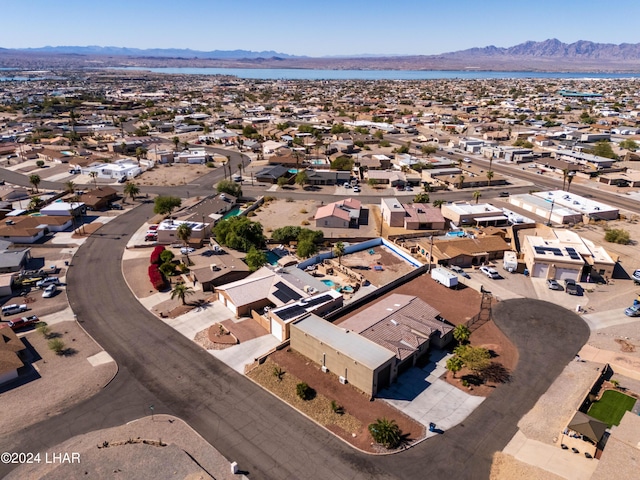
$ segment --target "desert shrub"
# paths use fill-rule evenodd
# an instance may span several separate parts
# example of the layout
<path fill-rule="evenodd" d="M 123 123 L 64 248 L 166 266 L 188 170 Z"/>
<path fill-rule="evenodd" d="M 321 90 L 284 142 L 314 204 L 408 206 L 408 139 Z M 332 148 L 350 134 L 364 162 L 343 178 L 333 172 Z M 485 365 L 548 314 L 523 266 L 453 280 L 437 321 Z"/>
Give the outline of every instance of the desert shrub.
<path fill-rule="evenodd" d="M 48 347 L 58 355 L 63 355 L 65 350 L 65 345 L 63 341 L 58 338 L 54 338 L 48 341 Z"/>
<path fill-rule="evenodd" d="M 296 385 L 296 392 L 299 398 L 303 400 L 308 400 L 311 396 L 311 390 L 312 390 L 308 385 L 308 384 L 304 382 L 301 382 Z"/>
<path fill-rule="evenodd" d="M 37 160 L 36 162 L 36 166 L 40 168 L 43 168 L 45 164 L 46 163 L 42 160 Z"/>
<path fill-rule="evenodd" d="M 160 264 L 162 260 L 161 259 L 162 252 L 166 251 L 164 246 L 156 246 L 152 252 L 150 258 L 150 263 L 153 264 Z"/>
<path fill-rule="evenodd" d="M 159 291 L 163 289 L 166 284 L 165 279 L 157 265 L 158 264 L 153 264 L 149 266 L 148 271 L 149 278 L 152 284 L 153 288 Z"/>
<path fill-rule="evenodd" d="M 607 229 L 605 233 L 605 241 L 612 243 L 622 244 L 625 245 L 629 244 L 631 240 L 629 232 L 623 229 Z"/>

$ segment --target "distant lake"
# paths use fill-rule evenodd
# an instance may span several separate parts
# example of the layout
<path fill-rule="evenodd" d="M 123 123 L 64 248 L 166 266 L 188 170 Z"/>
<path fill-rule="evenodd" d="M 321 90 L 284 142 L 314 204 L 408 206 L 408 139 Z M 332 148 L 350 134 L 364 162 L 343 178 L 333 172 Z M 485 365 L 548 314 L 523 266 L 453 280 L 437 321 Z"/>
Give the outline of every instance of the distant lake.
<path fill-rule="evenodd" d="M 445 79 L 499 79 L 526 78 L 603 79 L 628 78 L 640 78 L 640 73 L 577 73 L 555 72 L 506 72 L 470 70 L 454 71 L 376 70 L 330 70 L 308 69 L 250 69 L 228 68 L 180 68 L 110 67 L 109 69 L 122 70 L 145 71 L 169 74 L 204 75 L 230 75 L 245 79 L 257 79 L 274 80 L 278 79 L 291 80 L 422 80 Z"/>

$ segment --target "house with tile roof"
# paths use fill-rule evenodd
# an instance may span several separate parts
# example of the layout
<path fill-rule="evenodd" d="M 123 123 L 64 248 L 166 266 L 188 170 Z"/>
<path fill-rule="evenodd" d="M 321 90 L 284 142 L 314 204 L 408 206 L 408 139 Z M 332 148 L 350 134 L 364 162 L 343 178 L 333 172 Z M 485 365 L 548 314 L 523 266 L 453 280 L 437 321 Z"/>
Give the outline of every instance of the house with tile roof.
<path fill-rule="evenodd" d="M 18 371 L 24 364 L 20 356 L 26 349 L 24 344 L 11 328 L 5 326 L 0 328 L 0 386 L 18 377 Z"/>
<path fill-rule="evenodd" d="M 361 213 L 362 205 L 359 200 L 352 198 L 348 198 L 319 207 L 314 218 L 317 227 L 334 228 L 349 228 L 358 226 Z"/>
<path fill-rule="evenodd" d="M 463 267 L 467 267 L 480 265 L 503 258 L 504 252 L 512 249 L 500 235 L 492 235 L 473 238 L 468 237 L 456 238 L 442 238 L 434 239 L 432 247 L 430 239 L 424 238 L 418 240 L 418 253 L 428 259 L 431 251 L 433 255 L 431 262 L 438 265 L 450 266 L 455 265 Z"/>

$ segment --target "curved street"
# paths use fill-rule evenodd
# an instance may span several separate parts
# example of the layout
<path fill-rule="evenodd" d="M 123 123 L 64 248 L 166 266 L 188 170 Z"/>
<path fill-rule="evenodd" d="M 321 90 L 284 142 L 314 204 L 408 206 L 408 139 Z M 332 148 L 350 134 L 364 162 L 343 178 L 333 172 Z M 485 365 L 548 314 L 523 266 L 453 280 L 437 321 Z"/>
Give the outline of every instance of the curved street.
<path fill-rule="evenodd" d="M 67 276 L 69 301 L 81 324 L 117 362 L 119 371 L 114 380 L 99 394 L 59 415 L 0 441 L 8 451 L 44 451 L 73 436 L 126 422 L 151 413 L 149 407 L 153 405 L 156 413 L 168 413 L 182 418 L 227 458 L 255 478 L 333 478 L 356 479 L 387 478 L 423 478 L 430 474 L 437 478 L 488 478 L 492 454 L 502 449 L 515 433 L 518 420 L 529 410 L 586 341 L 590 332 L 580 317 L 558 306 L 535 300 L 511 300 L 500 303 L 494 310 L 495 322 L 518 347 L 520 358 L 511 383 L 501 386 L 462 424 L 440 436 L 397 455 L 376 457 L 358 453 L 219 361 L 156 318 L 139 303 L 127 286 L 121 272 L 122 253 L 131 231 L 152 214 L 152 203 L 146 203 L 106 224 L 79 249 Z M 8 466 L 1 466 L 0 476 L 8 471 Z"/>

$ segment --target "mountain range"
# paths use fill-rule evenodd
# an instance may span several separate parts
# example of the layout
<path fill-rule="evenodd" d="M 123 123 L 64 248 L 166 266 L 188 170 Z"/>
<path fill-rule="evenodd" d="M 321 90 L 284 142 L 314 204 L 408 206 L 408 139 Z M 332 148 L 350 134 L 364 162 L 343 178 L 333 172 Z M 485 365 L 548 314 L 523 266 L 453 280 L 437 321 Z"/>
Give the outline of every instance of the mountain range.
<path fill-rule="evenodd" d="M 314 57 L 297 56 L 273 51 L 224 50 L 202 51 L 187 49 L 143 49 L 122 47 L 80 46 L 67 46 L 15 49 L 0 49 L 0 67 L 20 68 L 47 67 L 118 67 L 123 66 L 156 67 L 282 68 L 435 70 L 467 70 L 583 72 L 640 72 L 640 44 L 603 44 L 583 40 L 567 44 L 555 38 L 539 42 L 529 41 L 510 47 L 489 46 L 433 55 L 376 55 L 368 54 L 348 56 Z"/>

